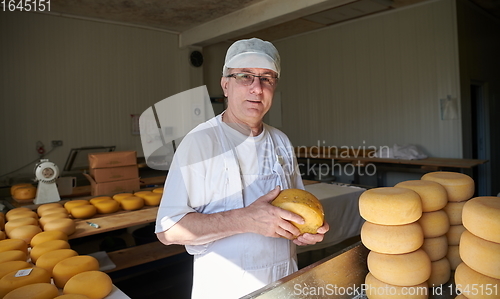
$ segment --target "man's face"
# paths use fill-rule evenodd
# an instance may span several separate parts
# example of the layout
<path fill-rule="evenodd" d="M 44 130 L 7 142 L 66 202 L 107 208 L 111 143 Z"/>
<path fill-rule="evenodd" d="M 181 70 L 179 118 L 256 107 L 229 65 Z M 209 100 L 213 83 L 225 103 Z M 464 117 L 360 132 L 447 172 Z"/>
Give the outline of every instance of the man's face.
<path fill-rule="evenodd" d="M 251 125 L 257 122 L 261 122 L 264 116 L 269 110 L 272 104 L 273 95 L 276 88 L 276 84 L 272 85 L 262 81 L 259 77 L 255 77 L 250 85 L 246 86 L 237 78 L 227 77 L 223 77 L 221 81 L 221 85 L 225 95 L 228 99 L 228 111 L 236 117 L 238 121 Z M 276 77 L 276 73 L 272 70 L 259 68 L 236 68 L 230 70 L 229 74 L 238 74 L 242 73 L 260 76 L 265 76 Z"/>

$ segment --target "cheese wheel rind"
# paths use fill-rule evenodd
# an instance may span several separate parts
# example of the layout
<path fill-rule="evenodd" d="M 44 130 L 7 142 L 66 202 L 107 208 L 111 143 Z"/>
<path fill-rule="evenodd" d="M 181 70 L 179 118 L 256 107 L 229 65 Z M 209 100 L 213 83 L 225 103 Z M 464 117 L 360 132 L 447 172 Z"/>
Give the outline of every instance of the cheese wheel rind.
<path fill-rule="evenodd" d="M 8 293 L 3 299 L 27 299 L 25 298 L 34 299 L 52 299 L 59 295 L 59 291 L 56 286 L 50 283 L 35 283 L 20 287 Z"/>
<path fill-rule="evenodd" d="M 2 252 L 10 250 L 20 250 L 28 254 L 28 245 L 24 240 L 20 239 L 7 239 L 3 240 L 0 240 L 0 252 Z"/>
<path fill-rule="evenodd" d="M 452 270 L 455 270 L 460 263 L 462 263 L 462 260 L 460 256 L 459 249 L 459 245 L 449 245 L 448 247 L 448 251 L 446 256 L 448 259 L 450 263 L 450 266 Z"/>
<path fill-rule="evenodd" d="M 438 171 L 436 172 L 432 172 L 425 174 L 421 178 L 421 180 L 427 180 L 434 181 L 442 185 L 446 189 L 448 196 L 448 201 L 457 202 L 464 201 L 469 199 L 473 196 L 474 192 L 474 183 L 473 179 L 469 176 L 463 173 L 442 171 Z"/>
<path fill-rule="evenodd" d="M 51 231 L 56 230 L 61 231 L 68 235 L 68 236 L 72 234 L 76 231 L 76 226 L 75 221 L 69 218 L 62 218 L 60 219 L 55 219 L 47 223 L 43 226 L 44 231 Z"/>
<path fill-rule="evenodd" d="M 131 196 L 129 197 L 121 198 L 120 205 L 123 210 L 131 211 L 141 209 L 143 206 L 144 208 L 144 202 L 143 198 L 136 196 Z"/>
<path fill-rule="evenodd" d="M 450 227 L 446 235 L 448 242 L 449 245 L 459 245 L 461 234 L 466 230 L 464 226 L 462 225 L 450 225 Z"/>
<path fill-rule="evenodd" d="M 464 295 L 469 299 L 483 299 L 498 298 L 498 294 L 500 287 L 500 279 L 493 278 L 482 274 L 472 269 L 465 263 L 460 263 L 456 268 L 454 277 L 455 283 L 456 288 Z"/>
<path fill-rule="evenodd" d="M 430 212 L 439 210 L 445 207 L 448 202 L 448 199 L 446 189 L 440 184 L 436 182 L 431 181 L 419 180 L 410 180 L 397 183 L 395 187 L 407 188 L 412 190 L 416 192 L 420 197 L 422 201 L 422 212 Z"/>
<path fill-rule="evenodd" d="M 5 295 L 12 291 L 23 286 L 36 283 L 50 283 L 51 279 L 50 274 L 44 269 L 35 266 L 28 269 L 32 269 L 29 275 L 21 276 L 17 277 L 18 270 L 13 271 L 7 274 L 0 279 L 0 298 L 4 298 Z"/>
<path fill-rule="evenodd" d="M 362 193 L 359 199 L 359 207 L 360 215 L 366 220 L 376 224 L 389 225 L 397 225 L 408 224 L 416 221 L 422 216 L 422 203 L 418 194 L 414 191 L 406 188 L 392 187 L 381 187 L 367 190 Z"/>
<path fill-rule="evenodd" d="M 43 215 L 44 211 L 53 208 L 64 208 L 62 203 L 56 202 L 52 202 L 54 203 L 49 203 L 41 204 L 41 205 L 37 207 L 37 213 L 40 217 Z"/>
<path fill-rule="evenodd" d="M 431 262 L 429 257 L 421 248 L 413 252 L 402 254 L 386 254 L 370 251 L 368 255 L 367 262 L 369 271 L 379 280 L 389 284 L 401 286 L 409 286 L 421 284 L 429 279 L 431 272 Z"/>
<path fill-rule="evenodd" d="M 26 225 L 24 226 L 18 227 L 11 230 L 9 236 L 11 238 L 24 240 L 27 244 L 31 244 L 31 241 L 34 236 L 43 231 L 42 230 L 38 225 Z"/>
<path fill-rule="evenodd" d="M 425 238 L 431 238 L 440 236 L 445 235 L 448 231 L 450 226 L 448 217 L 446 213 L 442 210 L 439 210 L 431 212 L 426 212 L 422 213 L 422 217 L 418 221 L 418 222 L 422 228 Z"/>
<path fill-rule="evenodd" d="M 65 294 L 82 294 L 92 299 L 100 299 L 104 298 L 110 294 L 113 286 L 111 278 L 105 273 L 100 271 L 87 271 L 75 275 L 68 280 L 64 287 L 63 292 Z"/>
<path fill-rule="evenodd" d="M 117 212 L 120 208 L 120 203 L 116 200 L 113 199 L 109 200 L 102 200 L 95 203 L 94 204 L 97 210 L 97 213 L 102 214 L 107 214 Z"/>
<path fill-rule="evenodd" d="M 52 271 L 55 265 L 59 262 L 67 258 L 75 256 L 78 256 L 78 254 L 75 250 L 67 248 L 65 249 L 58 249 L 51 251 L 49 251 L 43 254 L 37 259 L 36 264 L 37 267 L 40 267 L 48 271 L 51 275 L 52 277 Z"/>
<path fill-rule="evenodd" d="M 95 206 L 91 204 L 87 204 L 89 205 L 80 205 L 72 207 L 70 212 L 73 218 L 80 219 L 87 219 L 93 217 L 97 212 L 97 210 Z"/>
<path fill-rule="evenodd" d="M 13 271 L 30 268 L 32 267 L 32 264 L 31 264 L 25 260 L 26 261 L 21 261 L 17 260 L 15 261 L 11 261 L 0 263 L 0 279 L 7 274 Z"/>
<path fill-rule="evenodd" d="M 45 232 L 41 232 L 33 237 L 31 240 L 31 246 L 33 247 L 41 243 L 52 240 L 62 240 L 67 241 L 69 236 L 65 233 L 61 231 L 43 231 Z"/>
<path fill-rule="evenodd" d="M 12 261 L 26 261 L 27 259 L 27 254 L 24 252 L 20 250 L 8 250 L 10 251 L 6 251 L 0 252 L 0 264 L 5 262 Z"/>
<path fill-rule="evenodd" d="M 63 288 L 70 278 L 77 274 L 87 271 L 99 270 L 99 263 L 97 259 L 91 256 L 87 255 L 80 255 L 78 256 L 70 257 L 63 260 L 57 263 L 53 268 L 52 272 L 53 278 L 55 285 L 59 288 Z"/>
<path fill-rule="evenodd" d="M 361 233 L 360 234 L 362 242 L 368 249 L 381 253 L 392 254 L 399 254 L 412 252 L 418 249 L 423 245 L 424 237 L 421 226 L 416 222 L 403 225 L 381 225 L 372 223 L 368 221 L 365 221 L 361 229 Z"/>
<path fill-rule="evenodd" d="M 444 236 L 440 236 L 432 238 L 424 238 L 424 240 L 423 244 L 421 248 L 426 252 L 431 260 L 432 261 L 436 261 L 441 259 L 447 256 L 448 250 L 448 241 L 446 235 L 442 235 Z"/>
<path fill-rule="evenodd" d="M 462 218 L 463 224 L 466 228 L 468 230 L 475 235 L 489 241 L 500 243 L 500 197 L 488 197 L 476 197 L 466 202 L 462 211 Z"/>
<path fill-rule="evenodd" d="M 484 275 L 498 279 L 500 279 L 500 243 L 491 242 L 478 237 L 466 230 L 462 233 L 459 248 L 460 257 L 465 264 L 474 270 Z"/>
<path fill-rule="evenodd" d="M 36 264 L 38 258 L 44 254 L 48 252 L 53 251 L 59 249 L 69 249 L 70 247 L 69 243 L 67 241 L 61 240 L 52 240 L 39 244 L 31 249 L 30 255 L 32 262 Z"/>
<path fill-rule="evenodd" d="M 441 259 L 436 261 L 432 261 L 431 264 L 431 273 L 430 277 L 428 281 L 429 287 L 436 287 L 442 285 L 446 283 L 450 280 L 451 276 L 451 266 L 449 260 L 445 257 Z"/>
<path fill-rule="evenodd" d="M 428 299 L 428 283 L 424 282 L 418 285 L 412 286 L 398 286 L 385 283 L 376 278 L 373 274 L 369 272 L 365 278 L 365 284 L 364 286 L 366 290 L 365 293 L 368 299 Z"/>

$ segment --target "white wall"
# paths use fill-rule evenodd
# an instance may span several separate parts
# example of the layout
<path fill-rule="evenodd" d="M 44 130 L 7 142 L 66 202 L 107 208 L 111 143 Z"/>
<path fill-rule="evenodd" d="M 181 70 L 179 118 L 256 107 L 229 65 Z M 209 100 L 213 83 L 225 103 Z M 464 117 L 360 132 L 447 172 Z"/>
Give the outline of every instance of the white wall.
<path fill-rule="evenodd" d="M 0 175 L 29 164 L 18 173 L 32 173 L 34 166 L 31 162 L 38 158 L 35 148 L 36 141 L 42 141 L 49 151 L 51 140 L 63 140 L 64 146 L 56 149 L 46 157 L 62 168 L 71 148 L 100 145 L 116 145 L 118 150 L 137 150 L 140 157 L 142 150 L 139 136 L 131 134 L 131 114 L 139 114 L 154 103 L 179 92 L 202 85 L 203 69 L 191 67 L 189 63 L 189 49 L 179 49 L 177 36 L 166 32 L 126 26 L 40 14 L 22 12 L 18 13 L 0 13 L 0 139 L 2 143 L 0 150 Z"/>

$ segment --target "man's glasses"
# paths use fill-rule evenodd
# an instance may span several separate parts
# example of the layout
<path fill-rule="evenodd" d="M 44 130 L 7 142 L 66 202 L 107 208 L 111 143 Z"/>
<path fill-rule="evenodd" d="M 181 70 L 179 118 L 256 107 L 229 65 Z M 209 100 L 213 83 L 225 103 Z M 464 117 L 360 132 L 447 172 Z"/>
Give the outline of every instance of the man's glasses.
<path fill-rule="evenodd" d="M 255 78 L 257 77 L 262 85 L 267 86 L 274 86 L 278 83 L 278 78 L 276 77 L 265 75 L 266 76 L 261 76 L 248 73 L 234 73 L 227 76 L 225 77 L 230 77 L 235 78 L 235 79 L 237 83 L 242 85 L 247 86 L 251 85 L 253 83 Z"/>

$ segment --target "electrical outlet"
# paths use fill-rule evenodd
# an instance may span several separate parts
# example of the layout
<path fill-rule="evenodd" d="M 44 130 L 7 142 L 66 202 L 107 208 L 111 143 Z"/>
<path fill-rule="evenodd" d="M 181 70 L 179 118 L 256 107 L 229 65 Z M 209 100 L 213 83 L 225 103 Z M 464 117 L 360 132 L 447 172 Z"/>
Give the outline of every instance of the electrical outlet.
<path fill-rule="evenodd" d="M 59 147 L 63 145 L 63 141 L 61 140 L 52 140 L 52 147 Z"/>

